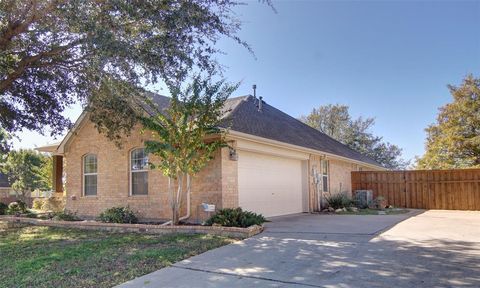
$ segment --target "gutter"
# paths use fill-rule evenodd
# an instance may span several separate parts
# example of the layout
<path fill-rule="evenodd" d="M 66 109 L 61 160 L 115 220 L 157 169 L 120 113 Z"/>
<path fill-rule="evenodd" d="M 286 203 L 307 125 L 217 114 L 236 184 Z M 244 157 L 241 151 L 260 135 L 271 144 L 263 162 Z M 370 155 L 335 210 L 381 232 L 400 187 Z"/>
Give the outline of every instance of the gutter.
<path fill-rule="evenodd" d="M 330 158 L 341 160 L 348 162 L 350 162 L 374 169 L 387 171 L 388 169 L 384 167 L 345 157 L 334 154 L 313 149 L 287 143 L 257 136 L 233 130 L 229 130 L 222 128 L 227 134 L 230 138 L 247 140 L 258 143 L 263 144 L 267 143 L 268 145 L 275 146 L 281 148 L 286 148 L 292 150 L 311 154 L 321 156 L 327 156 Z"/>

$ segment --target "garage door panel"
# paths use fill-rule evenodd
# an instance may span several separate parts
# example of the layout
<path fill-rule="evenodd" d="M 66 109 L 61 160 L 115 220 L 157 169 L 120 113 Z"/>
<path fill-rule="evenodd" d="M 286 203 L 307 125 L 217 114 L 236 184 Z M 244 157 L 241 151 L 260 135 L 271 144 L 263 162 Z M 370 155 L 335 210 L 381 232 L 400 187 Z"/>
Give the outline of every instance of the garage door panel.
<path fill-rule="evenodd" d="M 242 208 L 262 214 L 268 217 L 302 212 L 303 208 L 302 199 L 302 162 L 298 160 L 244 151 L 239 151 L 238 169 L 239 189 L 239 203 Z"/>

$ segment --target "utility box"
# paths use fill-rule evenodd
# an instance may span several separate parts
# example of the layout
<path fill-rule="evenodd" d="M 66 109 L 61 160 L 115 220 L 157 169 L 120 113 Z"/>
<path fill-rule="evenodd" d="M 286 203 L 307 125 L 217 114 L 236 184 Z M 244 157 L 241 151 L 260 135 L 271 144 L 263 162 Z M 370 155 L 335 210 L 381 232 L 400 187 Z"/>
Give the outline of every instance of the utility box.
<path fill-rule="evenodd" d="M 373 191 L 371 190 L 355 190 L 354 193 L 355 200 L 359 208 L 365 208 L 369 207 L 369 204 L 371 204 L 373 200 Z"/>
<path fill-rule="evenodd" d="M 203 203 L 201 204 L 204 211 L 205 212 L 215 212 L 215 206 L 216 205 L 212 204 Z"/>

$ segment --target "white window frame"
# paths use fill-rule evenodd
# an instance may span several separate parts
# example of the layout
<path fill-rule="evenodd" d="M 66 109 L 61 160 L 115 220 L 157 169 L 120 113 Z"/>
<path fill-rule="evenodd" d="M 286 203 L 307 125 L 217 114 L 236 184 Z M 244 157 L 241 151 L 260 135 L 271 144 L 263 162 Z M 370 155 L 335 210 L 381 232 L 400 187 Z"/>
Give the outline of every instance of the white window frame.
<path fill-rule="evenodd" d="M 147 169 L 133 170 L 132 167 L 132 156 L 134 151 L 136 150 L 143 149 L 143 150 L 145 149 L 141 147 L 137 147 L 130 150 L 129 155 L 129 161 L 128 165 L 129 169 L 129 196 L 148 196 L 148 167 Z M 140 172 L 146 172 L 147 174 L 147 194 L 133 194 L 133 173 L 137 173 Z M 147 158 L 148 160 L 148 156 L 147 154 Z"/>
<path fill-rule="evenodd" d="M 322 192 L 329 192 L 330 190 L 329 171 L 330 173 L 329 161 L 325 159 L 323 160 L 321 160 L 320 167 L 321 165 L 320 170 L 322 178 Z M 326 177 L 327 185 L 327 190 L 324 190 L 324 180 Z M 326 173 L 324 173 L 324 163 L 326 163 Z"/>
<path fill-rule="evenodd" d="M 96 197 L 98 194 L 98 158 L 96 154 L 92 153 L 87 153 L 89 154 L 85 154 L 82 158 L 82 186 L 83 190 L 82 193 L 84 197 Z M 95 195 L 86 195 L 86 176 L 94 176 L 92 175 L 96 176 L 97 181 L 96 186 L 96 191 Z M 91 173 L 86 173 L 85 170 L 85 163 L 87 156 L 89 156 L 91 155 L 95 156 L 96 167 L 96 171 L 95 173 L 89 172 Z"/>

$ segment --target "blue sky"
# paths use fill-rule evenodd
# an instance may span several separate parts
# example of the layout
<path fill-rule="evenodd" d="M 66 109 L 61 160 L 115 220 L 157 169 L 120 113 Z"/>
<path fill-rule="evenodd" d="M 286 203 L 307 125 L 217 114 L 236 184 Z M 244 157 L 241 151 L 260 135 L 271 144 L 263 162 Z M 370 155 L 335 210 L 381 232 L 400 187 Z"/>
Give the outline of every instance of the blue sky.
<path fill-rule="evenodd" d="M 425 136 L 424 128 L 434 121 L 439 107 L 451 100 L 446 84 L 460 84 L 464 76 L 471 73 L 480 78 L 480 1 L 274 1 L 277 15 L 268 7 L 255 1 L 236 9 L 244 24 L 239 36 L 250 44 L 255 51 L 256 59 L 245 49 L 229 40 L 221 40 L 218 46 L 228 54 L 217 57 L 226 68 L 225 76 L 230 82 L 243 81 L 236 95 L 251 94 L 251 84 L 257 83 L 257 92 L 270 104 L 295 117 L 308 113 L 314 107 L 331 103 L 349 104 L 353 116 L 376 117 L 376 123 L 373 132 L 402 147 L 406 158 L 412 158 L 423 153 Z M 15 147 L 32 147 L 42 145 L 54 139 L 29 132 L 20 134 L 21 142 L 15 140 Z M 74 107 L 65 113 L 74 120 L 80 112 L 80 107 Z"/>

